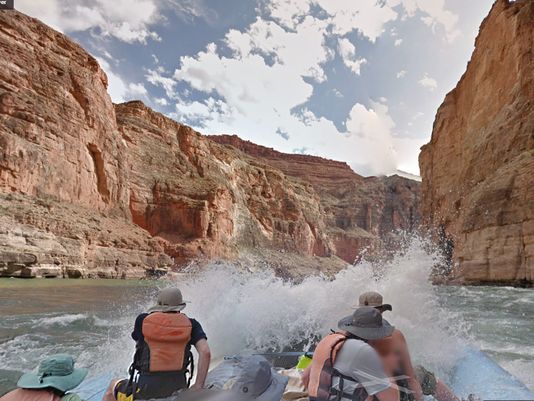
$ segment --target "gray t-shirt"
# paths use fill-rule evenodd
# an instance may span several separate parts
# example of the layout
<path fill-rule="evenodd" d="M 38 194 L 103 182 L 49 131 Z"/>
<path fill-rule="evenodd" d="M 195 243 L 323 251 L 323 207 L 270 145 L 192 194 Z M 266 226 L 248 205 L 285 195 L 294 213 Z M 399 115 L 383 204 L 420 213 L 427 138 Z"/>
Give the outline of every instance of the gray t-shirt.
<path fill-rule="evenodd" d="M 354 378 L 363 385 L 369 395 L 374 395 L 390 387 L 389 377 L 385 372 L 381 361 L 375 350 L 369 345 L 362 341 L 354 339 L 348 339 L 343 345 L 336 357 L 334 368 L 342 374 L 349 377 Z M 354 383 L 346 380 L 344 384 L 343 392 L 351 394 L 355 389 Z M 334 377 L 332 387 L 339 390 L 339 378 Z M 343 401 L 347 398 L 342 398 Z"/>

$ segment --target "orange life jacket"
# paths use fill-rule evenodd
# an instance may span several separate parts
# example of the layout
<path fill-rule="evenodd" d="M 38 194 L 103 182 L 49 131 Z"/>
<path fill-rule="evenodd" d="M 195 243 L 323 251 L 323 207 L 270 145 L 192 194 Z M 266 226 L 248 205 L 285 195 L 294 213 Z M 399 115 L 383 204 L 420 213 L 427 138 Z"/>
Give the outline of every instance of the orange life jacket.
<path fill-rule="evenodd" d="M 348 338 L 346 335 L 339 333 L 332 333 L 324 338 L 317 346 L 314 352 L 312 361 L 308 386 L 309 399 L 313 401 L 328 401 L 345 399 L 349 399 L 355 401 L 364 401 L 367 397 L 367 393 L 361 384 L 354 378 L 343 375 L 334 368 L 335 360 L 339 352 Z M 354 382 L 356 390 L 350 394 L 344 393 L 344 385 L 347 382 Z M 332 385 L 334 376 L 339 379 L 338 389 L 333 389 Z"/>
<path fill-rule="evenodd" d="M 186 371 L 191 361 L 190 348 L 190 343 L 192 332 L 192 326 L 191 321 L 185 314 L 179 313 L 173 313 L 153 312 L 144 319 L 142 325 L 142 331 L 144 338 L 144 343 L 139 346 L 146 349 L 141 349 L 139 353 L 139 359 L 135 365 L 138 370 L 143 373 L 148 372 L 161 372 Z"/>

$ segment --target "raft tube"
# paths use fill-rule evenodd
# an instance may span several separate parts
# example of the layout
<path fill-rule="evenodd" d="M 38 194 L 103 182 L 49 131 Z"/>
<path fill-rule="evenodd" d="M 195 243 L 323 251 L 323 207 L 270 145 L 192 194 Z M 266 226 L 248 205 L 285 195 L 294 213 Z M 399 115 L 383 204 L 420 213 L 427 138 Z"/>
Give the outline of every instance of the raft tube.
<path fill-rule="evenodd" d="M 528 389 L 526 385 L 509 373 L 483 352 L 472 348 L 466 348 L 464 355 L 456 364 L 448 384 L 459 397 L 466 399 L 469 394 L 473 394 L 484 400 L 534 400 L 534 392 Z M 114 378 L 112 374 L 103 374 L 85 380 L 75 391 L 86 401 L 101 401 L 110 381 Z"/>
<path fill-rule="evenodd" d="M 485 353 L 479 350 L 472 348 L 466 348 L 464 355 L 456 364 L 451 377 L 449 385 L 458 396 L 466 399 L 469 394 L 474 394 L 484 400 L 534 400 L 534 392 L 528 389 L 526 385 L 503 368 Z"/>

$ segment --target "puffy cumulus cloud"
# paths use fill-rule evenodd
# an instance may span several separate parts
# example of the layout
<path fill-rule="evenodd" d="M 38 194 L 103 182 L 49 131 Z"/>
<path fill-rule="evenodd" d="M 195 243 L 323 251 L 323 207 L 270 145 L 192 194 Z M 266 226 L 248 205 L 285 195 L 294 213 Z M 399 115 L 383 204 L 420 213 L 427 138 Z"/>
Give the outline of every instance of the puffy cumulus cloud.
<path fill-rule="evenodd" d="M 168 106 L 169 103 L 168 102 L 166 98 L 158 98 L 154 99 L 155 103 L 160 106 Z"/>
<path fill-rule="evenodd" d="M 63 32 L 77 32 L 97 28 L 102 36 L 111 36 L 129 43 L 137 42 L 146 43 L 147 39 L 159 40 L 157 33 L 150 29 L 150 26 L 159 20 L 159 15 L 156 0 L 116 0 L 112 1 L 96 0 L 89 2 L 81 0 L 42 0 L 38 1 L 32 0 L 16 0 L 17 9 L 31 16 L 36 17 L 54 28 Z"/>
<path fill-rule="evenodd" d="M 162 87 L 166 95 L 170 99 L 178 97 L 175 90 L 176 85 L 176 81 L 171 77 L 165 76 L 166 71 L 159 67 L 155 69 L 149 69 L 145 77 L 148 82 L 155 86 Z"/>
<path fill-rule="evenodd" d="M 459 19 L 457 15 L 445 8 L 445 0 L 388 0 L 388 4 L 393 7 L 398 5 L 402 5 L 409 17 L 415 16 L 418 11 L 421 12 L 421 20 L 434 30 L 442 26 L 446 33 L 445 37 L 450 42 L 454 41 L 461 33 L 457 25 Z"/>
<path fill-rule="evenodd" d="M 402 78 L 406 76 L 407 72 L 406 70 L 399 70 L 401 71 L 397 72 L 396 76 L 398 79 Z"/>
<path fill-rule="evenodd" d="M 148 97 L 148 93 L 145 87 L 142 83 L 130 83 L 128 86 L 128 91 L 130 95 L 135 97 L 136 96 L 142 98 L 144 98 Z"/>
<path fill-rule="evenodd" d="M 358 75 L 360 75 L 360 69 L 362 64 L 366 63 L 366 58 L 358 58 L 356 55 L 356 49 L 354 45 L 346 38 L 340 38 L 338 41 L 338 47 L 339 53 L 345 65 L 353 72 Z"/>
<path fill-rule="evenodd" d="M 146 100 L 149 99 L 148 92 L 142 83 L 126 83 L 121 76 L 115 72 L 108 62 L 104 59 L 96 57 L 97 60 L 102 68 L 105 72 L 108 78 L 108 92 L 111 98 L 114 103 L 121 103 L 129 100 L 140 99 Z"/>
<path fill-rule="evenodd" d="M 356 1 L 336 0 L 314 0 L 316 4 L 328 13 L 333 32 L 342 36 L 356 30 L 373 42 L 383 33 L 385 24 L 396 19 L 398 16 L 397 12 L 385 2 L 378 2 L 375 0 L 360 0 Z"/>
<path fill-rule="evenodd" d="M 383 33 L 387 23 L 396 20 L 399 16 L 396 8 L 400 6 L 406 13 L 408 17 L 415 17 L 419 11 L 421 20 L 435 30 L 440 26 L 445 30 L 447 40 L 452 41 L 461 33 L 457 26 L 458 16 L 445 8 L 445 0 L 359 0 L 355 1 L 339 0 L 271 0 L 268 4 L 267 8 L 272 18 L 283 27 L 293 30 L 300 24 L 304 16 L 309 15 L 313 7 L 318 7 L 326 12 L 326 19 L 334 34 L 344 36 L 350 32 L 357 31 L 373 42 Z"/>
<path fill-rule="evenodd" d="M 316 115 L 306 105 L 313 94 L 315 83 L 324 83 L 328 78 L 325 67 L 337 54 L 348 69 L 357 74 L 365 61 L 349 39 L 355 31 L 372 43 L 384 32 L 388 23 L 399 18 L 402 7 L 406 8 L 405 15 L 432 17 L 436 24 L 449 21 L 438 12 L 444 8 L 427 8 L 423 0 L 360 0 L 351 2 L 343 0 L 271 0 L 264 3 L 255 21 L 241 29 L 230 29 L 218 44 L 212 43 L 195 54 L 180 57 L 178 66 L 172 74 L 158 67 L 147 72 L 147 81 L 165 90 L 169 105 L 176 105 L 172 116 L 207 133 L 236 133 L 252 141 L 284 151 L 293 152 L 305 149 L 306 153 L 347 161 L 362 174 L 385 174 L 395 172 L 399 166 L 410 172 L 417 173 L 417 158 L 410 149 L 415 140 L 398 137 L 385 99 L 354 104 L 346 117 L 336 125 L 333 121 Z M 397 78 L 405 77 L 407 71 L 399 71 Z"/>
<path fill-rule="evenodd" d="M 434 91 L 438 86 L 438 84 L 436 80 L 428 75 L 426 72 L 423 77 L 418 82 L 419 84 L 430 91 Z"/>
<path fill-rule="evenodd" d="M 385 104 L 377 102 L 371 102 L 371 107 L 367 108 L 363 105 L 358 103 L 354 105 L 346 122 L 347 133 L 348 137 L 354 144 L 354 150 L 364 150 L 360 152 L 359 163 L 365 160 L 370 169 L 373 173 L 390 172 L 395 171 L 397 167 L 397 155 L 393 140 L 393 130 L 396 125 L 388 113 L 388 108 Z"/>
<path fill-rule="evenodd" d="M 234 123 L 233 115 L 233 111 L 229 105 L 223 101 L 211 97 L 202 102 L 197 101 L 189 102 L 180 102 L 175 105 L 176 111 L 171 115 L 178 120 L 185 120 L 190 124 L 198 128 L 221 127 L 229 127 Z M 227 131 L 210 131 L 211 132 L 229 132 Z"/>
<path fill-rule="evenodd" d="M 334 34 L 344 36 L 349 33 L 356 30 L 373 42 L 381 35 L 384 30 L 384 24 L 397 18 L 397 13 L 386 3 L 380 3 L 375 0 L 360 0 L 356 1 L 336 0 L 271 0 L 268 5 L 268 10 L 272 18 L 279 24 L 284 27 L 292 30 L 296 29 L 301 22 L 305 15 L 309 15 L 312 7 L 318 7 L 326 12 L 326 21 Z"/>

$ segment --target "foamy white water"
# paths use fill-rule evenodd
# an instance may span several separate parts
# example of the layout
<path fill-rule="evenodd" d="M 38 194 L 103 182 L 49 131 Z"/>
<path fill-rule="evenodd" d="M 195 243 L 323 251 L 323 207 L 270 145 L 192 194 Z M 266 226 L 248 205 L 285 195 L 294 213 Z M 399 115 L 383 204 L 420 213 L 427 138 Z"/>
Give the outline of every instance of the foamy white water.
<path fill-rule="evenodd" d="M 186 310 L 189 315 L 199 320 L 208 334 L 210 344 L 215 358 L 238 353 L 295 349 L 307 349 L 315 344 L 317 338 L 336 328 L 338 320 L 347 315 L 351 314 L 361 292 L 376 290 L 382 293 L 387 302 L 393 304 L 394 312 L 386 312 L 386 318 L 404 332 L 409 342 L 415 360 L 445 375 L 459 357 L 460 344 L 467 340 L 468 327 L 458 314 L 442 309 L 439 298 L 427 278 L 440 256 L 419 238 L 413 238 L 404 250 L 377 271 L 376 266 L 364 261 L 341 272 L 333 279 L 325 277 L 311 277 L 297 284 L 284 281 L 270 272 L 246 272 L 228 264 L 213 264 L 204 271 L 180 282 L 168 282 L 163 285 L 175 285 L 181 288 L 186 299 L 191 301 Z M 125 321 L 125 331 L 121 337 L 111 339 L 100 348 L 111 357 L 112 363 L 107 362 L 96 368 L 100 369 L 123 371 L 131 360 L 131 350 L 120 345 L 130 343 L 129 334 L 133 319 Z M 154 301 L 147 300 L 146 308 Z"/>
<path fill-rule="evenodd" d="M 534 353 L 531 340 L 526 337 L 534 331 L 534 291 L 508 288 L 435 287 L 428 282 L 428 274 L 440 257 L 430 245 L 418 238 L 413 238 L 402 252 L 378 269 L 364 261 L 341 272 L 335 278 L 311 277 L 298 284 L 287 283 L 268 272 L 246 272 L 228 264 L 212 264 L 204 272 L 174 281 L 160 281 L 159 286 L 179 286 L 191 302 L 186 309 L 187 314 L 199 320 L 205 328 L 215 357 L 246 352 L 298 349 L 307 350 L 317 338 L 336 328 L 338 319 L 351 313 L 361 291 L 377 290 L 384 295 L 385 301 L 393 305 L 393 312 L 386 312 L 386 318 L 403 331 L 409 343 L 414 361 L 423 364 L 445 378 L 460 356 L 462 344 L 469 343 L 486 351 L 533 389 Z M 0 321 L 0 370 L 25 370 L 33 368 L 42 356 L 57 352 L 70 352 L 78 356 L 79 365 L 90 366 L 92 374 L 111 371 L 124 376 L 133 354 L 134 344 L 130 336 L 135 316 L 153 304 L 157 290 L 155 286 L 142 288 L 120 285 L 111 291 L 97 281 L 90 293 L 71 289 L 69 297 L 80 296 L 75 305 L 65 307 L 60 300 L 40 308 L 41 312 L 33 314 L 13 313 Z M 15 311 L 26 291 L 19 294 L 15 291 L 3 311 Z M 49 299 L 48 292 L 43 292 L 42 299 Z"/>

